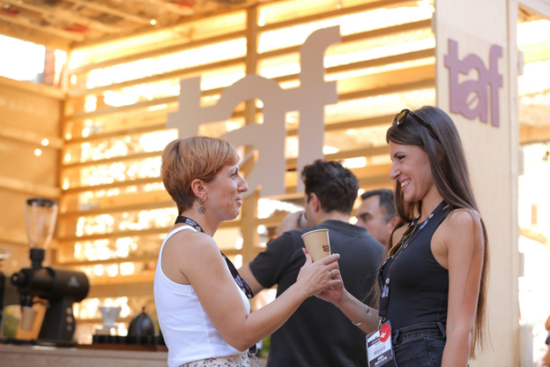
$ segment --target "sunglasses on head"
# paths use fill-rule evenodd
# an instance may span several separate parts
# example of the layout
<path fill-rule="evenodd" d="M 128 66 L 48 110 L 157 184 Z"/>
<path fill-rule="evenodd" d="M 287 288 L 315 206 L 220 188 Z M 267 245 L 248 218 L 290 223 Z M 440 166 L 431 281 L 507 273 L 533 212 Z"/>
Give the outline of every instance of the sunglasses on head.
<path fill-rule="evenodd" d="M 392 125 L 394 125 L 398 127 L 402 125 L 406 120 L 407 116 L 409 115 L 413 117 L 423 126 L 427 129 L 429 133 L 432 137 L 433 138 L 439 142 L 440 142 L 434 130 L 430 125 L 429 123 L 409 109 L 403 109 L 402 111 L 396 114 L 393 120 Z"/>

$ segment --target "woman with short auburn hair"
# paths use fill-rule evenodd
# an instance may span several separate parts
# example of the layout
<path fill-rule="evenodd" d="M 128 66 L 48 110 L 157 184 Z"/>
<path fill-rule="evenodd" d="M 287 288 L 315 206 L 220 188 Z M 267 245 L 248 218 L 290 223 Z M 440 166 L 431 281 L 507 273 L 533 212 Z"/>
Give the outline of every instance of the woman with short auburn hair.
<path fill-rule="evenodd" d="M 439 366 L 467 366 L 470 357 L 475 357 L 475 347 L 483 345 L 486 289 L 488 266 L 488 244 L 487 233 L 473 194 L 462 144 L 457 129 L 449 116 L 437 107 L 426 106 L 414 111 L 406 109 L 396 115 L 386 135 L 392 162 L 390 176 L 395 182 L 395 203 L 399 219 L 388 245 L 388 256 L 380 270 L 380 300 L 376 311 L 354 298 L 341 286 L 325 291 L 317 296 L 339 307 L 352 322 L 367 333 L 374 333 L 368 343 L 377 346 L 386 339 L 393 350 L 393 357 L 398 367 Z M 373 356 L 377 353 L 373 348 L 368 350 Z"/>
<path fill-rule="evenodd" d="M 297 282 L 272 303 L 251 314 L 248 299 L 253 297 L 252 291 L 227 257 L 221 253 L 212 237 L 222 222 L 235 219 L 239 213 L 243 198 L 242 194 L 248 190 L 248 186 L 239 173 L 239 157 L 235 149 L 225 140 L 206 137 L 189 137 L 184 139 L 178 139 L 168 144 L 163 153 L 161 175 L 166 189 L 178 206 L 179 216 L 163 243 L 159 254 L 154 283 L 155 302 L 160 326 L 169 351 L 168 362 L 169 367 L 227 366 L 244 367 L 250 366 L 247 350 L 282 326 L 305 299 L 328 288 L 341 284 L 336 262 L 340 255 L 335 254 L 314 263 L 308 254 L 298 277 Z"/>

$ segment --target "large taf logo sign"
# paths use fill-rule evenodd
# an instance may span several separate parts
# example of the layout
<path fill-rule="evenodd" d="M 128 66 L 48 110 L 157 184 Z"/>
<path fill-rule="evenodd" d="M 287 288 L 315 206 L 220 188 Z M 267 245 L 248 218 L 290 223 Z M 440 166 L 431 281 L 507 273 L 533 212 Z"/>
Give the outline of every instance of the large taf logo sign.
<path fill-rule="evenodd" d="M 168 115 L 167 128 L 178 128 L 180 138 L 197 135 L 200 125 L 228 120 L 239 103 L 247 100 L 260 99 L 264 105 L 263 110 L 264 120 L 263 124 L 249 124 L 240 129 L 229 132 L 221 136 L 235 146 L 252 146 L 259 154 L 251 174 L 246 178 L 250 189 L 247 196 L 261 187 L 262 196 L 276 196 L 285 194 L 285 173 L 286 169 L 285 154 L 285 113 L 291 111 L 298 111 L 300 118 L 298 133 L 299 140 L 298 173 L 303 166 L 323 157 L 324 131 L 324 105 L 337 103 L 336 82 L 325 82 L 324 77 L 325 71 L 323 63 L 326 47 L 341 41 L 339 27 L 332 27 L 316 31 L 310 35 L 300 49 L 300 87 L 289 89 L 282 89 L 275 81 L 256 75 L 248 75 L 224 90 L 216 105 L 202 108 L 200 104 L 201 92 L 200 87 L 201 77 L 182 80 L 178 111 Z M 303 192 L 303 184 L 298 180 L 297 192 Z"/>
<path fill-rule="evenodd" d="M 449 68 L 450 84 L 450 111 L 454 113 L 461 114 L 465 117 L 471 120 L 475 119 L 479 117 L 482 122 L 488 122 L 488 109 L 489 105 L 488 90 L 490 87 L 490 97 L 491 125 L 498 127 L 500 124 L 498 91 L 503 84 L 503 77 L 498 71 L 498 59 L 502 56 L 503 50 L 501 46 L 496 45 L 492 45 L 490 49 L 489 62 L 489 68 L 486 68 L 481 58 L 473 53 L 460 60 L 458 54 L 458 42 L 449 38 L 448 48 L 448 53 L 445 57 L 445 66 Z M 459 74 L 468 75 L 471 69 L 476 69 L 478 73 L 478 80 L 467 80 L 459 82 Z"/>

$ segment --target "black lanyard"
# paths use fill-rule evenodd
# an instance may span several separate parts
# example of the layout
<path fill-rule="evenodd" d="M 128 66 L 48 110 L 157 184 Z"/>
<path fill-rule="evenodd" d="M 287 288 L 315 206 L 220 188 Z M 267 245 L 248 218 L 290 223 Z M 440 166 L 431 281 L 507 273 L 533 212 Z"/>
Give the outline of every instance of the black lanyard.
<path fill-rule="evenodd" d="M 381 286 L 381 290 L 379 306 L 379 316 L 382 322 L 386 320 L 389 304 L 390 288 L 391 284 L 390 279 L 391 271 L 397 258 L 413 241 L 426 226 L 431 218 L 432 218 L 444 208 L 447 205 L 443 200 L 422 224 L 418 224 L 416 220 L 410 223 L 409 228 L 415 226 L 419 226 L 411 237 L 407 240 L 403 237 L 401 240 L 401 246 L 395 255 L 389 256 L 380 268 L 380 277 L 383 281 L 383 270 L 390 259 L 392 259 L 385 282 Z"/>
<path fill-rule="evenodd" d="M 237 270 L 229 258 L 220 251 L 220 252 L 226 263 L 236 283 L 243 292 L 244 292 L 248 299 L 252 299 L 254 297 L 254 293 L 249 285 L 239 274 Z M 183 216 L 178 216 L 175 223 L 184 223 L 203 233 L 205 232 L 203 230 L 198 223 L 191 219 L 187 217 Z"/>

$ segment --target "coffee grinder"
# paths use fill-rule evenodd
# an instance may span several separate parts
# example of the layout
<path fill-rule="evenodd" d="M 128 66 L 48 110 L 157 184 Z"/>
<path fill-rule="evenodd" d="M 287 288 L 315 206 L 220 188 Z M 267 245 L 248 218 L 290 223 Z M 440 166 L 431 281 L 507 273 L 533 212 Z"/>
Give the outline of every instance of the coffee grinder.
<path fill-rule="evenodd" d="M 47 308 L 38 338 L 38 344 L 45 343 L 57 345 L 71 344 L 75 328 L 75 321 L 72 309 L 73 303 L 82 301 L 87 295 L 89 290 L 88 278 L 83 272 L 64 269 L 56 269 L 42 265 L 45 255 L 45 251 L 53 235 L 57 214 L 57 204 L 51 200 L 34 198 L 27 200 L 25 215 L 27 233 L 30 249 L 31 268 L 24 268 L 11 276 L 11 284 L 17 288 L 22 312 L 21 329 L 30 330 L 34 322 L 36 312 L 31 308 L 36 298 L 48 301 Z"/>

